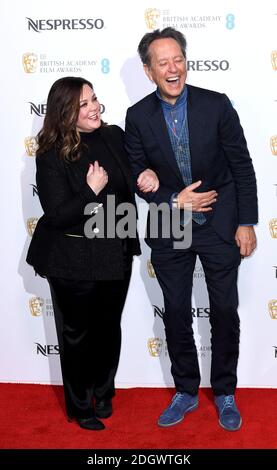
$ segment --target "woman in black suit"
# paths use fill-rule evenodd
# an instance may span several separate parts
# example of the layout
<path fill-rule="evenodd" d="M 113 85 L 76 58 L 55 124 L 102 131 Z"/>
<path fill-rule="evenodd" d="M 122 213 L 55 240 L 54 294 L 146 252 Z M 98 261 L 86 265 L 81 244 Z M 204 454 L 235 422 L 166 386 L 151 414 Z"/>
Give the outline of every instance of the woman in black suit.
<path fill-rule="evenodd" d="M 123 239 L 120 234 L 102 233 L 97 226 L 91 224 L 91 217 L 101 210 L 106 216 L 109 202 L 113 200 L 115 211 L 121 203 L 129 203 L 132 207 L 134 216 L 130 223 L 136 225 L 136 215 L 133 182 L 128 160 L 123 145 L 123 132 L 118 126 L 108 126 L 101 121 L 99 103 L 90 82 L 79 77 L 65 77 L 56 81 L 49 92 L 46 114 L 43 127 L 38 136 L 38 147 L 36 156 L 38 193 L 44 213 L 37 224 L 28 253 L 27 262 L 33 266 L 36 272 L 48 279 L 54 310 L 60 352 L 66 409 L 69 420 L 75 418 L 81 427 L 92 430 L 104 429 L 104 424 L 97 418 L 106 418 L 112 414 L 112 398 L 115 393 L 114 379 L 118 364 L 121 344 L 120 320 L 130 280 L 133 255 L 140 255 L 140 248 L 136 232 Z M 93 215 L 84 215 L 84 210 L 88 203 L 94 203 Z M 83 228 L 90 218 L 88 233 Z M 115 223 L 121 218 L 116 215 Z"/>

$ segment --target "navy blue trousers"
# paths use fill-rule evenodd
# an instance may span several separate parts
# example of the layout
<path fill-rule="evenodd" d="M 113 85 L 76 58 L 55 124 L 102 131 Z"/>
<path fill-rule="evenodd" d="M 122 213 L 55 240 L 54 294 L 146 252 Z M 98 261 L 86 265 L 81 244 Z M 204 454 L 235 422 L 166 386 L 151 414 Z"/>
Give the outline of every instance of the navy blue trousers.
<path fill-rule="evenodd" d="M 219 237 L 210 224 L 198 225 L 193 222 L 191 247 L 185 250 L 171 249 L 156 249 L 152 250 L 151 260 L 159 283 L 163 292 L 165 309 L 164 318 L 165 331 L 171 366 L 171 370 L 177 391 L 196 395 L 200 384 L 200 375 L 198 359 L 193 333 L 191 301 L 193 282 L 193 274 L 197 255 L 200 258 L 205 275 L 210 305 L 211 345 L 212 350 L 211 367 L 211 385 L 215 395 L 228 395 L 234 393 L 237 382 L 237 366 L 239 351 L 240 321 L 237 311 L 238 305 L 237 276 L 241 258 L 239 249 L 235 243 L 227 243 Z"/>

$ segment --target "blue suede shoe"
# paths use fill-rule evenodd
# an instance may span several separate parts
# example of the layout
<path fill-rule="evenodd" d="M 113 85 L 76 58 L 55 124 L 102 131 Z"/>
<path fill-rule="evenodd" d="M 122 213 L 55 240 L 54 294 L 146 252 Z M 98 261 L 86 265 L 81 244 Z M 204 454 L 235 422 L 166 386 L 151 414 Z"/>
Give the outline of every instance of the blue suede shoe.
<path fill-rule="evenodd" d="M 187 413 L 192 411 L 198 407 L 198 395 L 194 396 L 190 395 L 191 394 L 185 393 L 177 392 L 174 396 L 171 403 L 165 410 L 161 415 L 158 420 L 158 426 L 165 427 L 172 426 L 182 421 L 184 417 Z"/>
<path fill-rule="evenodd" d="M 215 403 L 217 407 L 219 415 L 219 424 L 226 430 L 231 431 L 235 431 L 240 429 L 242 423 L 242 419 L 239 411 L 237 407 L 235 402 L 234 395 L 221 395 L 215 397 Z"/>

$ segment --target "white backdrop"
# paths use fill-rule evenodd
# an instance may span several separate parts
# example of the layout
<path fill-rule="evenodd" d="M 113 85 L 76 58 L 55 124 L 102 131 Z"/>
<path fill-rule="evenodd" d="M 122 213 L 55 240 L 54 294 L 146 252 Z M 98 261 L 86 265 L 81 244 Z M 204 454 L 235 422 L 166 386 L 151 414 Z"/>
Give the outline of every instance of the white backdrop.
<path fill-rule="evenodd" d="M 84 0 L 80 2 L 20 0 L 1 0 L 1 7 L 2 81 L 1 90 L 1 220 L 1 283 L 0 382 L 61 383 L 58 349 L 50 296 L 46 281 L 34 275 L 33 269 L 24 262 L 35 221 L 42 213 L 36 192 L 33 138 L 42 125 L 48 91 L 55 79 L 69 75 L 82 76 L 92 81 L 104 111 L 103 120 L 124 127 L 126 108 L 154 89 L 144 75 L 136 50 L 142 35 L 153 28 L 171 26 L 181 30 L 187 37 L 189 66 L 188 83 L 226 93 L 239 113 L 257 174 L 259 195 L 260 222 L 257 227 L 258 247 L 253 257 L 242 262 L 239 277 L 241 332 L 241 344 L 239 364 L 239 387 L 277 387 L 277 257 L 276 253 L 277 235 L 277 118 L 277 5 L 275 0 L 258 3 L 238 0 L 182 1 L 177 0 L 149 2 L 145 0 L 130 2 L 119 0 L 115 2 Z M 116 379 L 118 387 L 173 385 L 162 322 L 163 300 L 156 279 L 152 277 L 148 247 L 142 241 L 143 255 L 135 260 L 133 275 L 122 322 L 123 340 L 120 364 Z M 201 264 L 195 269 L 194 308 L 194 326 L 202 375 L 202 386 L 209 386 L 210 348 L 207 294 Z M 140 230 L 144 225 L 145 204 L 139 200 Z"/>

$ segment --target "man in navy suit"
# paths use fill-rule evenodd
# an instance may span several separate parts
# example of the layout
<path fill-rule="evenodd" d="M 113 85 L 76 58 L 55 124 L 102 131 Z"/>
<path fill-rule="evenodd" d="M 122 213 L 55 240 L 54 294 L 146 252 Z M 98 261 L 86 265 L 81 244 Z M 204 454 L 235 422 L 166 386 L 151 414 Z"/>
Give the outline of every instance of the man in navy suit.
<path fill-rule="evenodd" d="M 157 85 L 157 90 L 128 109 L 126 119 L 126 146 L 137 182 L 139 195 L 150 203 L 167 203 L 170 209 L 177 208 L 182 210 L 190 203 L 192 212 L 192 241 L 188 248 L 176 249 L 172 238 L 166 238 L 161 235 L 155 238 L 148 234 L 146 242 L 152 248 L 151 259 L 157 278 L 163 292 L 165 307 L 164 322 L 172 373 L 177 391 L 170 404 L 159 417 L 158 424 L 165 427 L 174 425 L 181 421 L 187 413 L 198 407 L 198 390 L 200 383 L 200 373 L 192 326 L 191 299 L 194 266 L 198 255 L 204 269 L 210 304 L 211 343 L 212 347 L 211 382 L 221 427 L 230 431 L 238 430 L 243 422 L 235 401 L 235 391 L 237 383 L 237 366 L 239 351 L 239 327 L 237 281 L 238 268 L 242 257 L 249 256 L 256 247 L 256 239 L 253 225 L 257 224 L 257 195 L 255 174 L 239 118 L 226 95 L 186 84 L 186 41 L 182 33 L 171 27 L 145 34 L 139 44 L 138 50 L 147 77 Z M 153 180 L 155 176 L 151 171 L 155 172 L 160 183 L 153 189 Z M 141 173 L 148 168 L 148 172 Z"/>

